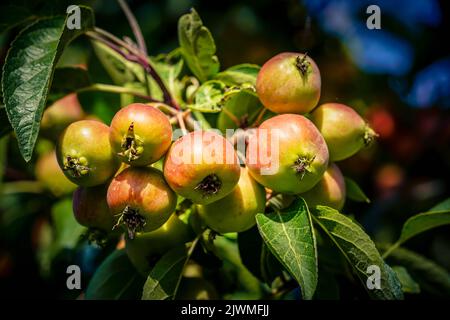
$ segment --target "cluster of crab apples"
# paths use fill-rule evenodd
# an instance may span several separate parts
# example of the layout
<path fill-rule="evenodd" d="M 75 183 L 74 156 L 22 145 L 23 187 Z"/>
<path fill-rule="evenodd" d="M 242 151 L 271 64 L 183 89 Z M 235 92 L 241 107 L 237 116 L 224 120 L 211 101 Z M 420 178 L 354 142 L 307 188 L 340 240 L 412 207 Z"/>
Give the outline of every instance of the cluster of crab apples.
<path fill-rule="evenodd" d="M 239 157 L 235 145 L 216 132 L 200 130 L 193 131 L 173 140 L 173 129 L 168 117 L 154 104 L 133 103 L 120 109 L 113 118 L 110 127 L 96 120 L 82 120 L 70 124 L 61 135 L 57 148 L 58 162 L 66 177 L 79 186 L 73 195 L 74 213 L 78 222 L 88 227 L 109 231 L 123 227 L 127 232 L 127 241 L 137 241 L 147 233 L 161 232 L 169 224 L 177 224 L 175 210 L 181 198 L 193 203 L 203 224 L 218 233 L 239 232 L 249 229 L 255 224 L 255 214 L 264 212 L 268 194 L 287 194 L 303 196 L 309 206 L 324 205 L 341 210 L 345 200 L 345 185 L 342 173 L 334 162 L 348 158 L 372 141 L 376 134 L 352 108 L 339 103 L 327 103 L 317 106 L 320 97 L 321 81 L 319 69 L 310 57 L 300 53 L 280 53 L 265 63 L 259 72 L 256 83 L 256 92 L 263 106 L 276 114 L 263 122 L 245 137 L 246 157 Z"/>

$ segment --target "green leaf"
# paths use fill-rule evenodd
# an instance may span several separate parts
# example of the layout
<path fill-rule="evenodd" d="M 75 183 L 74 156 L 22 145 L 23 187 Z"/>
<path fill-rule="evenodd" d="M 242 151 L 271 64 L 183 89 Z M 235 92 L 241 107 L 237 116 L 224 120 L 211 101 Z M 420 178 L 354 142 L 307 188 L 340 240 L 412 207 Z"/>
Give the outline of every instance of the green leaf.
<path fill-rule="evenodd" d="M 416 294 L 420 293 L 420 287 L 417 282 L 414 281 L 414 280 L 408 272 L 407 269 L 402 266 L 393 266 L 392 268 L 396 274 L 400 282 L 402 287 L 402 291 L 405 293 L 411 293 Z"/>
<path fill-rule="evenodd" d="M 257 224 L 261 235 L 268 248 L 300 285 L 302 292 L 302 296 L 306 299 L 312 299 L 318 281 L 317 274 L 317 254 L 315 237 L 310 214 L 304 199 L 299 199 L 288 208 L 280 212 L 270 213 L 265 215 L 260 213 L 256 215 Z"/>
<path fill-rule="evenodd" d="M 199 87 L 194 97 L 194 104 L 189 106 L 190 109 L 202 112 L 219 112 L 222 108 L 221 104 L 225 92 L 226 86 L 223 82 L 214 80 L 206 82 Z"/>
<path fill-rule="evenodd" d="M 345 181 L 346 190 L 347 196 L 350 199 L 357 202 L 363 202 L 370 203 L 370 199 L 366 196 L 362 190 L 355 181 L 347 177 L 344 177 Z"/>
<path fill-rule="evenodd" d="M 217 120 L 217 128 L 225 133 L 227 129 L 235 129 L 245 127 L 247 127 L 253 123 L 261 112 L 263 112 L 263 106 L 258 98 L 251 89 L 244 89 L 240 91 L 236 90 L 230 94 L 229 92 L 225 98 L 225 102 L 222 102 L 222 109 Z"/>
<path fill-rule="evenodd" d="M 88 7 L 80 7 L 82 28 L 70 30 L 66 27 L 66 19 L 60 16 L 39 20 L 23 30 L 13 42 L 7 55 L 3 69 L 2 82 L 2 87 L 7 114 L 9 119 L 16 134 L 22 156 L 28 162 L 31 158 L 34 146 L 38 135 L 40 122 L 56 64 L 64 48 L 73 39 L 92 27 L 93 23 L 93 13 Z"/>
<path fill-rule="evenodd" d="M 448 224 L 450 224 L 450 203 L 449 198 L 441 203 L 433 207 L 430 211 L 423 213 L 418 214 L 411 217 L 404 223 L 401 233 L 400 238 L 393 245 L 390 249 L 385 252 L 383 256 L 386 257 L 396 248 L 398 247 L 406 241 L 415 236 L 430 229 Z"/>
<path fill-rule="evenodd" d="M 398 280 L 390 268 L 385 264 L 373 242 L 360 226 L 347 217 L 341 214 L 337 211 L 331 208 L 323 206 L 318 206 L 312 210 L 314 221 L 320 226 L 342 253 L 351 266 L 371 297 L 377 299 L 402 299 L 402 294 Z M 368 277 L 373 274 L 368 272 L 368 267 L 372 265 L 379 266 L 381 274 L 381 289 L 368 289 L 366 284 Z"/>
<path fill-rule="evenodd" d="M 168 55 L 160 55 L 157 57 L 150 57 L 150 62 L 160 76 L 167 88 L 175 98 L 177 101 L 181 101 L 181 96 L 182 86 L 181 82 L 177 79 L 181 72 L 183 68 L 184 62 L 181 56 L 176 56 L 176 52 L 172 52 L 172 54 Z M 163 96 L 162 91 L 153 78 L 149 77 L 149 79 L 151 90 L 151 96 L 156 99 L 162 100 Z M 176 57 L 177 59 L 175 62 L 170 60 L 174 60 Z"/>
<path fill-rule="evenodd" d="M 90 281 L 85 294 L 86 300 L 125 300 L 138 299 L 141 294 L 142 286 L 145 280 L 136 270 L 130 261 L 125 251 L 126 250 L 115 250 L 105 259 L 99 267 Z"/>
<path fill-rule="evenodd" d="M 89 76 L 86 70 L 82 68 L 78 67 L 63 67 L 59 68 L 56 68 L 54 74 L 51 88 L 50 93 L 53 100 L 58 99 L 68 94 L 75 92 L 81 88 L 88 87 L 91 83 Z"/>
<path fill-rule="evenodd" d="M 54 250 L 59 250 L 63 248 L 71 249 L 75 247 L 79 240 L 81 236 L 86 230 L 86 228 L 80 225 L 75 219 L 73 215 L 72 206 L 72 199 L 68 198 L 60 201 L 55 204 L 52 208 L 51 213 L 56 236 L 55 243 L 56 248 L 58 248 Z"/>
<path fill-rule="evenodd" d="M 223 82 L 228 85 L 235 85 L 250 84 L 254 86 L 256 85 L 256 80 L 258 73 L 260 69 L 259 65 L 245 63 L 237 65 L 231 67 L 222 72 L 218 73 L 214 78 Z"/>
<path fill-rule="evenodd" d="M 434 211 L 422 213 L 413 216 L 407 220 L 403 226 L 400 238 L 397 243 L 399 244 L 403 243 L 414 236 L 418 234 L 439 226 L 450 224 L 450 209 L 440 211 Z"/>
<path fill-rule="evenodd" d="M 193 8 L 191 12 L 182 16 L 179 20 L 178 25 L 178 38 L 182 54 L 189 68 L 196 77 L 202 82 L 204 82 L 213 77 L 219 70 L 220 66 L 216 53 L 216 48 L 214 40 L 209 30 L 203 25 L 202 21 L 197 12 Z"/>
<path fill-rule="evenodd" d="M 138 64 L 134 62 L 129 61 L 120 54 L 115 51 L 106 45 L 100 42 L 95 40 L 91 40 L 92 45 L 95 53 L 100 62 L 115 84 L 122 85 L 126 83 L 134 82 L 138 82 L 145 83 L 145 72 L 143 68 Z"/>
<path fill-rule="evenodd" d="M 250 96 L 252 100 L 251 103 L 256 106 L 259 102 L 256 96 L 254 87 L 250 85 L 228 87 L 223 82 L 216 80 L 211 80 L 202 84 L 197 90 L 194 96 L 194 104 L 188 105 L 189 108 L 193 110 L 208 113 L 215 113 L 219 112 L 224 108 L 229 108 L 234 109 L 236 104 L 242 104 L 241 106 L 245 108 L 246 104 L 245 100 Z"/>
<path fill-rule="evenodd" d="M 175 297 L 178 284 L 181 278 L 184 267 L 188 259 L 188 249 L 183 245 L 174 248 L 167 252 L 156 264 L 149 274 L 143 288 L 142 300 L 166 300 Z"/>
<path fill-rule="evenodd" d="M 409 250 L 402 248 L 395 248 L 391 253 L 387 259 L 390 264 L 400 265 L 406 267 L 409 273 L 419 285 L 422 290 L 441 297 L 448 297 L 450 294 L 450 275 L 447 270 L 446 270 L 431 260 L 421 255 Z M 385 250 L 393 246 L 379 244 L 378 246 L 383 250 Z"/>
<path fill-rule="evenodd" d="M 432 207 L 429 211 L 438 211 L 449 210 L 450 208 L 450 198 L 449 198 L 445 200 Z"/>

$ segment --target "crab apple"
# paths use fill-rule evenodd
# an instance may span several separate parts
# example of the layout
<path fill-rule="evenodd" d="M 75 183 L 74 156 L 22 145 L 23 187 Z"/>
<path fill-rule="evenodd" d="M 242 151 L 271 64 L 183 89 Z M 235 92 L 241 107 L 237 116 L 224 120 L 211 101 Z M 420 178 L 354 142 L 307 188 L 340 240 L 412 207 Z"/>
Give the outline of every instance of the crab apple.
<path fill-rule="evenodd" d="M 52 139 L 56 140 L 61 133 L 70 123 L 84 119 L 84 112 L 79 102 L 76 94 L 70 94 L 56 101 L 45 110 L 40 124 L 40 127 L 42 135 Z"/>
<path fill-rule="evenodd" d="M 175 209 L 177 201 L 177 197 L 167 184 L 162 174 L 159 170 L 149 167 L 129 167 L 123 171 L 112 180 L 108 188 L 107 195 L 107 203 L 113 215 L 118 218 L 116 225 L 118 226 L 123 224 L 128 230 L 129 237 L 133 239 L 136 232 L 149 232 L 155 230 L 163 225 L 169 218 L 171 214 Z"/>
<path fill-rule="evenodd" d="M 137 232 L 133 240 L 126 236 L 126 244 L 125 249 L 130 260 L 137 270 L 144 275 L 148 273 L 158 258 L 172 248 L 178 245 L 191 241 L 193 237 L 193 232 L 187 223 L 183 222 L 174 212 L 162 226 L 155 230 L 150 232 Z"/>
<path fill-rule="evenodd" d="M 318 130 L 311 121 L 301 115 L 289 114 L 283 114 L 264 121 L 249 139 L 246 155 L 246 163 L 250 173 L 257 182 L 270 189 L 277 192 L 291 194 L 296 194 L 308 191 L 321 179 L 328 165 L 329 155 L 325 141 Z"/>
<path fill-rule="evenodd" d="M 57 147 L 57 158 L 59 164 L 67 178 L 78 185 L 88 187 L 102 184 L 112 177 L 119 167 L 120 163 L 113 154 L 111 148 L 109 141 L 109 127 L 99 121 L 91 120 L 82 120 L 70 124 L 63 132 L 60 137 Z"/>
<path fill-rule="evenodd" d="M 114 152 L 120 157 L 122 161 L 134 166 L 146 166 L 151 164 L 162 158 L 170 146 L 172 137 L 172 127 L 166 115 L 154 106 L 138 103 L 133 103 L 123 108 L 116 113 L 112 120 L 110 128 L 110 142 Z"/>
<path fill-rule="evenodd" d="M 37 180 L 41 182 L 54 196 L 58 197 L 72 192 L 76 189 L 77 185 L 73 183 L 66 177 L 61 169 L 58 164 L 55 150 L 42 155 L 39 157 L 36 163 L 35 170 Z"/>
<path fill-rule="evenodd" d="M 237 185 L 230 194 L 217 201 L 207 205 L 198 205 L 197 210 L 200 216 L 204 220 L 205 224 L 218 233 L 241 232 L 249 229 L 256 223 L 255 216 L 258 212 L 260 213 L 264 212 L 266 199 L 265 189 L 254 180 L 249 174 L 247 168 L 241 168 L 241 173 L 239 181 Z"/>
<path fill-rule="evenodd" d="M 164 175 L 171 188 L 178 194 L 198 204 L 208 204 L 223 198 L 231 192 L 238 182 L 240 174 L 240 167 L 238 158 L 232 144 L 220 135 L 210 131 L 206 131 L 199 130 L 190 133 L 180 138 L 173 144 L 166 156 L 164 164 Z"/>
<path fill-rule="evenodd" d="M 270 110 L 276 113 L 291 113 L 302 114 L 307 113 L 313 109 L 319 101 L 321 89 L 321 79 L 320 72 L 315 62 L 305 54 L 290 52 L 284 52 L 273 57 L 264 64 L 258 74 L 256 84 L 256 89 L 258 96 L 265 107 Z"/>
<path fill-rule="evenodd" d="M 350 107 L 343 104 L 335 103 L 327 103 L 321 105 L 312 112 L 311 119 L 322 134 L 328 146 L 331 161 L 337 161 L 345 159 L 353 155 L 365 146 L 367 146 L 374 140 L 377 135 L 357 112 Z"/>
<path fill-rule="evenodd" d="M 106 200 L 107 186 L 105 185 L 99 185 L 101 186 L 87 187 L 78 187 L 73 194 L 73 210 L 74 216 L 78 223 L 86 227 L 97 229 L 107 232 L 111 231 L 115 223 L 114 218 L 111 214 Z"/>
<path fill-rule="evenodd" d="M 309 191 L 300 195 L 300 196 L 304 198 L 308 205 L 308 206 L 313 207 L 320 205 L 328 206 L 337 210 L 341 210 L 344 206 L 346 194 L 346 188 L 344 178 L 341 171 L 336 164 L 332 163 L 324 174 L 323 178 Z"/>

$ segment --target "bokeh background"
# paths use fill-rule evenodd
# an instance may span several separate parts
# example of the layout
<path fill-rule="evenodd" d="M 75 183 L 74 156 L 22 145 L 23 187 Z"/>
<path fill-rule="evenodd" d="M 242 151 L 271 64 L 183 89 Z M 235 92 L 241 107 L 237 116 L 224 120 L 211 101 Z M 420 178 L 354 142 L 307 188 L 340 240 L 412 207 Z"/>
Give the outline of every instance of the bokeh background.
<path fill-rule="evenodd" d="M 318 64 L 322 77 L 321 103 L 334 101 L 348 104 L 365 116 L 380 136 L 376 144 L 339 164 L 345 175 L 356 180 L 371 200 L 371 204 L 348 202 L 343 212 L 355 217 L 377 242 L 393 242 L 398 237 L 402 224 L 409 216 L 426 210 L 450 195 L 450 53 L 448 49 L 450 2 L 434 0 L 358 0 L 293 0 L 213 1 L 175 0 L 127 1 L 141 25 L 151 56 L 177 48 L 177 19 L 192 7 L 196 9 L 214 36 L 222 69 L 244 62 L 260 64 L 281 51 L 307 52 Z M 72 262 L 81 265 L 87 281 L 108 251 L 87 244 L 75 246 L 71 240 L 60 235 L 57 249 L 48 249 L 51 237 L 50 223 L 59 210 L 70 210 L 70 198 L 61 200 L 36 184 L 35 158 L 29 163 L 23 162 L 13 136 L 0 139 L 0 279 L 0 296 L 33 298 L 76 298 L 77 294 L 65 288 L 65 267 Z M 434 260 L 450 271 L 450 227 L 442 227 L 414 238 L 405 245 Z M 62 57 L 60 65 L 80 64 L 87 66 L 96 82 L 112 83 L 102 69 L 86 39 L 80 38 L 73 43 Z M 86 1 L 94 7 L 97 25 L 119 36 L 132 36 L 127 22 L 116 1 Z M 96 93 L 79 96 L 85 112 L 93 113 L 107 123 L 119 106 L 118 96 Z M 67 5 L 64 1 L 29 1 L 33 12 L 64 12 Z M 381 30 L 369 30 L 366 26 L 366 7 L 376 3 L 381 9 Z M 20 30 L 18 26 L 0 33 L 0 64 L 4 62 L 7 46 Z M 420 297 L 435 297 L 443 294 L 424 291 Z M 6 20 L 6 11 L 0 11 L 1 21 Z M 46 146 L 43 142 L 38 147 L 36 154 Z M 57 259 L 50 259 L 51 254 L 57 254 Z"/>

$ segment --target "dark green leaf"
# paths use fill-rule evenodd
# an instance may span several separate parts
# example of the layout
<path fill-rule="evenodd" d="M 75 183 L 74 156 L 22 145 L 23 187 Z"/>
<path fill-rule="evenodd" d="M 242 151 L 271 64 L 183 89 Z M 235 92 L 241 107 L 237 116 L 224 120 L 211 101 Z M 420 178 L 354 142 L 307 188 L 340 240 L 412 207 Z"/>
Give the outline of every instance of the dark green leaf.
<path fill-rule="evenodd" d="M 400 282 L 402 287 L 402 291 L 405 293 L 413 293 L 417 294 L 420 293 L 420 286 L 414 280 L 408 272 L 407 269 L 402 266 L 393 266 L 392 268 L 396 274 Z"/>
<path fill-rule="evenodd" d="M 313 218 L 322 229 L 327 233 L 330 238 L 343 254 L 364 286 L 372 297 L 376 299 L 400 299 L 402 296 L 399 283 L 391 269 L 384 262 L 374 244 L 368 235 L 364 232 L 362 228 L 355 223 L 350 219 L 331 208 L 323 206 L 318 206 L 312 210 L 313 214 Z M 368 267 L 373 265 L 379 267 L 381 274 L 381 289 L 368 289 L 366 284 L 368 277 L 373 274 L 368 272 Z"/>
<path fill-rule="evenodd" d="M 387 259 L 390 264 L 400 265 L 406 267 L 409 273 L 419 285 L 422 290 L 441 297 L 448 297 L 450 294 L 450 274 L 443 268 L 431 260 L 427 259 L 427 258 L 412 251 L 402 248 L 395 248 L 391 253 Z M 381 249 L 386 250 L 391 245 L 378 245 Z"/>
<path fill-rule="evenodd" d="M 73 39 L 93 26 L 93 13 L 88 7 L 80 7 L 82 28 L 70 30 L 66 27 L 66 19 L 62 17 L 56 17 L 39 20 L 23 30 L 13 42 L 6 58 L 3 69 L 2 82 L 2 87 L 7 114 L 12 126 L 15 130 L 21 153 L 26 161 L 30 160 L 38 134 L 43 110 L 46 102 L 56 64 L 64 48 Z"/>
<path fill-rule="evenodd" d="M 183 56 L 189 68 L 196 77 L 202 82 L 204 82 L 211 78 L 219 71 L 220 65 L 217 56 L 215 55 L 216 51 L 214 40 L 209 30 L 203 25 L 202 21 L 197 13 L 193 8 L 191 12 L 182 16 L 179 20 L 178 25 L 178 38 Z"/>
<path fill-rule="evenodd" d="M 219 80 L 230 86 L 235 85 L 250 84 L 254 86 L 256 85 L 256 79 L 261 66 L 257 66 L 259 65 L 244 63 L 246 64 L 241 64 L 233 66 L 222 72 L 218 73 L 215 77 L 215 79 Z"/>
<path fill-rule="evenodd" d="M 346 190 L 347 196 L 350 199 L 357 202 L 363 202 L 370 203 L 370 199 L 366 196 L 362 190 L 355 181 L 347 177 L 344 177 L 345 181 Z"/>
<path fill-rule="evenodd" d="M 78 67 L 62 67 L 60 68 L 56 68 L 54 74 L 51 88 L 50 93 L 53 99 L 57 99 L 74 92 L 83 87 L 88 87 L 91 83 L 89 76 L 86 70 L 82 68 Z"/>
<path fill-rule="evenodd" d="M 317 253 L 314 232 L 309 211 L 305 202 L 303 199 L 299 199 L 288 208 L 280 212 L 266 214 L 256 214 L 256 220 L 260 233 L 264 241 L 270 250 L 274 255 L 301 286 L 302 294 L 305 299 L 312 299 L 317 283 Z"/>
<path fill-rule="evenodd" d="M 172 298 L 176 295 L 176 289 L 181 277 L 185 265 L 188 258 L 188 249 L 183 245 L 172 249 L 164 255 L 161 258 L 150 272 L 148 277 L 144 285 L 142 297 L 143 300 L 164 300 Z"/>
<path fill-rule="evenodd" d="M 114 250 L 103 262 L 98 268 L 93 277 L 90 281 L 85 294 L 86 299 L 91 300 L 121 300 L 138 299 L 141 294 L 142 286 L 145 280 L 136 270 L 130 261 L 125 251 L 126 250 Z"/>

